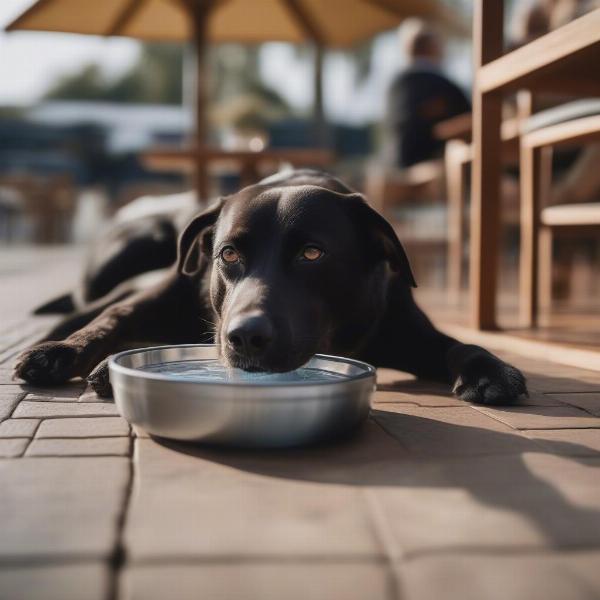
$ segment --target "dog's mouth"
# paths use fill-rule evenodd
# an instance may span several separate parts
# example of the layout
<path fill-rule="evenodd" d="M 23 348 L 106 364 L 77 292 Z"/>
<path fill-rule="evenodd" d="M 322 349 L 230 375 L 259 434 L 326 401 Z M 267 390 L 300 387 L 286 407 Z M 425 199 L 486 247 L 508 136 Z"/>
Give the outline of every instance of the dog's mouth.
<path fill-rule="evenodd" d="M 279 356 L 277 359 L 265 357 L 260 359 L 246 356 L 240 354 L 223 351 L 221 357 L 224 364 L 229 367 L 243 370 L 248 372 L 261 373 L 269 372 L 274 373 L 280 373 L 292 371 L 304 365 L 311 357 L 314 353 L 301 353 L 303 354 L 292 353 L 285 355 L 283 359 Z"/>

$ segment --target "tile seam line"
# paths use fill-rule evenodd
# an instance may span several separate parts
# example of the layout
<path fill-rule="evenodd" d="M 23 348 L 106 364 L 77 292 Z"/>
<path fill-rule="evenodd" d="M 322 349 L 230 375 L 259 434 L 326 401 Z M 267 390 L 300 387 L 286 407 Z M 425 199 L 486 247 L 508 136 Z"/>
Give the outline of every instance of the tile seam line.
<path fill-rule="evenodd" d="M 29 441 L 25 448 L 23 452 L 18 458 L 22 458 L 26 456 L 27 452 L 29 449 L 39 430 L 44 420 L 42 417 L 37 424 L 34 431 L 29 439 Z M 16 411 L 16 406 L 15 409 Z"/>
<path fill-rule="evenodd" d="M 119 594 L 119 584 L 122 571 L 127 562 L 127 550 L 124 538 L 124 535 L 130 513 L 134 490 L 139 485 L 138 474 L 139 463 L 138 458 L 139 447 L 136 439 L 132 434 L 132 430 L 130 427 L 129 434 L 129 453 L 128 470 L 129 476 L 122 501 L 122 507 L 116 523 L 116 534 L 115 545 L 110 562 L 110 575 L 109 588 L 107 596 L 108 600 L 118 600 Z"/>
<path fill-rule="evenodd" d="M 396 572 L 395 567 L 403 558 L 402 553 L 397 545 L 387 519 L 383 510 L 375 495 L 373 490 L 367 488 L 359 490 L 365 501 L 370 527 L 377 542 L 383 552 L 384 563 L 388 581 L 387 588 L 390 597 L 394 600 L 401 600 L 403 596 Z"/>

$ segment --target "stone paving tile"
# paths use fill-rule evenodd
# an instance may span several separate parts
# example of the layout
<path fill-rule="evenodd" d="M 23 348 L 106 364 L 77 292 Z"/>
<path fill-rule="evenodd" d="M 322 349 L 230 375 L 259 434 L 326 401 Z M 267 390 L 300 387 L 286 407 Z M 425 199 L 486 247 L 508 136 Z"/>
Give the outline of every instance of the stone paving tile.
<path fill-rule="evenodd" d="M 353 563 L 331 564 L 327 561 L 322 564 L 289 564 L 283 563 L 233 564 L 198 564 L 135 566 L 126 569 L 122 580 L 120 597 L 131 600 L 197 600 L 202 598 L 216 600 L 392 600 L 390 579 L 384 566 L 376 564 Z"/>
<path fill-rule="evenodd" d="M 594 415 L 600 418 L 600 393 L 586 393 L 564 394 L 555 394 L 544 394 L 548 397 L 555 398 L 564 403 L 570 405 L 580 408 L 585 411 Z"/>
<path fill-rule="evenodd" d="M 5 600 L 104 600 L 109 597 L 110 579 L 110 571 L 104 563 L 39 565 L 0 567 L 0 599 Z"/>
<path fill-rule="evenodd" d="M 85 438 L 129 436 L 129 424 L 122 417 L 90 417 L 80 418 L 74 417 L 72 418 L 57 418 L 44 420 L 41 424 L 36 434 L 36 438 Z M 2 434 L 2 427 L 0 424 L 0 437 Z M 21 419 L 15 419 L 15 421 L 21 421 Z"/>
<path fill-rule="evenodd" d="M 0 439 L 0 458 L 13 458 L 21 456 L 29 443 L 29 438 L 9 438 L 7 439 Z"/>
<path fill-rule="evenodd" d="M 387 486 L 376 487 L 371 492 L 393 541 L 394 554 L 398 556 L 417 556 L 424 553 L 455 552 L 477 548 L 490 552 L 496 550 L 517 552 L 532 548 L 597 547 L 600 539 L 600 462 L 587 458 L 572 459 L 537 453 L 527 453 L 519 456 L 478 457 L 467 460 L 432 460 L 395 464 L 395 471 L 388 467 Z"/>
<path fill-rule="evenodd" d="M 554 364 L 547 367 L 551 374 L 538 375 L 529 372 L 525 372 L 529 389 L 535 391 L 546 393 L 551 392 L 555 393 L 584 392 L 600 392 L 600 375 L 586 379 L 580 378 L 576 375 L 568 376 L 562 376 L 554 372 Z"/>
<path fill-rule="evenodd" d="M 56 397 L 72 399 L 76 399 L 83 393 L 86 388 L 86 382 L 81 380 L 73 380 L 73 381 L 57 386 L 47 387 L 35 386 L 24 383 L 20 384 L 20 388 L 25 392 L 44 397 Z"/>
<path fill-rule="evenodd" d="M 25 396 L 27 392 L 22 385 L 12 382 L 10 383 L 0 385 L 0 395 L 5 396 L 12 394 L 17 395 Z"/>
<path fill-rule="evenodd" d="M 456 398 L 449 392 L 444 394 L 415 391 L 415 390 L 408 392 L 390 391 L 386 390 L 377 390 L 373 395 L 372 400 L 372 405 L 391 403 L 399 403 L 415 405 L 425 407 L 439 407 L 450 406 L 465 407 L 465 403 Z"/>
<path fill-rule="evenodd" d="M 32 438 L 40 422 L 40 419 L 8 419 L 1 423 L 0 424 L 0 438 L 28 437 Z"/>
<path fill-rule="evenodd" d="M 600 370 L 596 370 L 586 369 L 564 364 L 533 358 L 520 354 L 511 354 L 503 357 L 503 359 L 514 364 L 524 371 L 532 374 L 538 376 L 569 378 L 576 380 L 596 383 L 600 382 Z"/>
<path fill-rule="evenodd" d="M 5 364 L 0 364 L 0 386 L 9 385 L 15 385 L 15 381 L 13 379 L 13 370 L 12 365 L 8 366 Z"/>
<path fill-rule="evenodd" d="M 77 402 L 78 398 L 75 396 L 66 396 L 42 394 L 27 393 L 25 400 L 32 402 Z"/>
<path fill-rule="evenodd" d="M 408 404 L 374 404 L 373 418 L 380 425 L 404 447 L 412 457 L 464 457 L 491 454 L 515 454 L 528 451 L 535 451 L 538 447 L 536 443 L 516 432 L 506 425 L 463 404 L 459 407 L 418 407 Z"/>
<path fill-rule="evenodd" d="M 496 555 L 461 554 L 450 556 L 436 556 L 417 558 L 399 566 L 398 571 L 403 600 L 437 600 L 444 598 L 467 600 L 594 600 L 600 597 L 600 552 L 590 552 L 579 552 L 538 554 Z"/>
<path fill-rule="evenodd" d="M 0 392 L 0 421 L 9 418 L 15 409 L 24 394 L 21 392 L 10 392 L 5 394 Z"/>
<path fill-rule="evenodd" d="M 29 446 L 25 455 L 28 457 L 67 456 L 125 456 L 129 455 L 130 449 L 130 442 L 129 438 L 123 437 L 93 437 L 95 438 L 65 439 L 34 439 Z"/>
<path fill-rule="evenodd" d="M 600 419 L 589 414 L 575 407 L 565 405 L 561 407 L 521 407 L 517 406 L 507 407 L 493 407 L 478 405 L 473 408 L 498 420 L 516 429 L 561 429 L 584 428 L 600 428 Z"/>
<path fill-rule="evenodd" d="M 404 392 L 385 389 L 378 389 L 373 396 L 373 403 L 384 403 L 391 402 L 412 404 L 425 407 L 448 406 L 470 406 L 470 404 L 460 400 L 453 395 L 450 391 L 434 393 L 432 390 L 423 392 L 418 390 L 415 385 L 415 389 Z M 539 392 L 530 392 L 529 397 L 520 397 L 516 405 L 519 406 L 564 406 L 565 402 L 559 397 L 552 394 L 546 394 Z"/>
<path fill-rule="evenodd" d="M 129 459 L 120 457 L 97 457 L 75 458 L 25 458 L 0 460 L 0 513 L 2 520 L 2 533 L 0 537 L 0 564 L 7 559 L 32 561 L 32 557 L 52 559 L 71 556 L 80 560 L 85 557 L 107 558 L 114 551 L 117 528 L 116 524 L 121 511 L 129 481 Z"/>
<path fill-rule="evenodd" d="M 118 413 L 116 406 L 113 402 L 93 403 L 59 402 L 30 402 L 24 399 L 19 405 L 13 414 L 13 418 L 18 418 L 85 417 L 116 416 Z"/>
<path fill-rule="evenodd" d="M 553 453 L 569 456 L 597 456 L 600 452 L 600 432 L 596 429 L 558 429 L 556 430 L 524 430 L 523 434 L 531 438 L 536 440 Z"/>
<path fill-rule="evenodd" d="M 325 555 L 362 556 L 379 554 L 381 550 L 373 532 L 371 520 L 361 487 L 350 483 L 376 473 L 380 461 L 403 453 L 395 441 L 374 424 L 370 424 L 352 441 L 317 448 L 271 452 L 229 451 L 179 444 L 161 445 L 151 439 L 136 439 L 135 486 L 127 522 L 125 536 L 128 553 L 134 560 L 160 556 L 214 556 L 245 555 L 290 556 Z"/>

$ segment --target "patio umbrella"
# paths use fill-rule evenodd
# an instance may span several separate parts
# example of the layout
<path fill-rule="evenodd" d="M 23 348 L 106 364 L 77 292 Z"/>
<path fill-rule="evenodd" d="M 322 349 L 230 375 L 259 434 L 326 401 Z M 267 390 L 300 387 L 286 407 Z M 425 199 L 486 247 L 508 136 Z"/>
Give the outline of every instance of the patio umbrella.
<path fill-rule="evenodd" d="M 7 31 L 22 30 L 63 32 L 108 36 L 127 36 L 149 41 L 193 41 L 197 53 L 196 140 L 198 147 L 202 146 L 206 138 L 204 54 L 208 43 L 219 42 L 258 43 L 268 41 L 282 41 L 296 43 L 311 42 L 316 45 L 318 58 L 315 71 L 315 113 L 322 121 L 321 56 L 323 47 L 344 48 L 365 40 L 382 31 L 396 27 L 404 17 L 419 16 L 438 23 L 447 30 L 465 34 L 465 24 L 458 18 L 457 13 L 438 0 L 39 0 L 7 26 Z M 198 163 L 196 169 L 198 192 L 206 191 L 206 177 L 204 164 L 198 152 Z"/>

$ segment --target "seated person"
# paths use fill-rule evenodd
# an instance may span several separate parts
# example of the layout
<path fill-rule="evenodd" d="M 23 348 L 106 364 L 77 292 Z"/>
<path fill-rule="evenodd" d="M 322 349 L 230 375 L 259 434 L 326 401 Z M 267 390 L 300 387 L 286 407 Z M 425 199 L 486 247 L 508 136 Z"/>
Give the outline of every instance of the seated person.
<path fill-rule="evenodd" d="M 441 67 L 444 51 L 442 38 L 434 29 L 422 21 L 412 18 L 402 26 L 400 31 L 401 39 L 408 62 L 407 67 L 397 75 L 391 86 L 388 102 L 387 125 L 391 139 L 389 144 L 392 162 L 395 166 L 403 168 L 425 161 L 440 157 L 443 153 L 444 141 L 436 139 L 433 134 L 433 129 L 436 124 L 444 120 L 470 111 L 470 103 L 463 91 L 443 74 Z"/>

